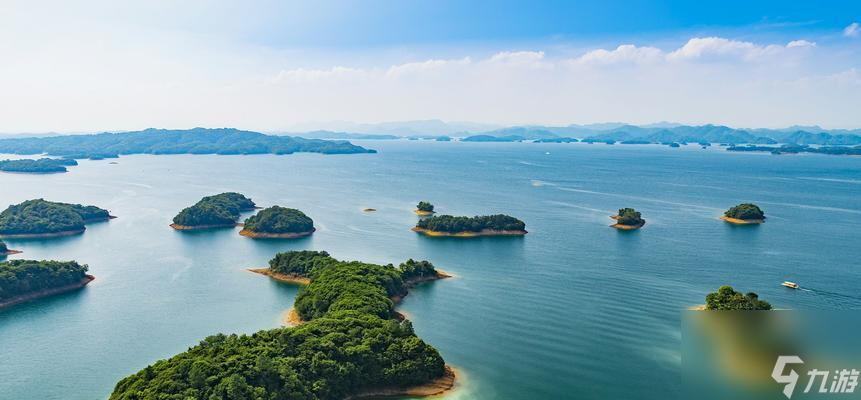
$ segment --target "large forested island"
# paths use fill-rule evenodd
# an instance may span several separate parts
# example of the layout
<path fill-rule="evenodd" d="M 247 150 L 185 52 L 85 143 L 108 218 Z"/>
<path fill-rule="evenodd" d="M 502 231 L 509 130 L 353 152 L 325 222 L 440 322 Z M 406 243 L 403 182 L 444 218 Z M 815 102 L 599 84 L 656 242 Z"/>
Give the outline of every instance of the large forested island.
<path fill-rule="evenodd" d="M 756 293 L 751 292 L 744 294 L 736 291 L 730 286 L 720 286 L 718 292 L 709 293 L 706 297 L 706 301 L 705 310 L 772 310 L 772 305 L 768 302 L 760 299 Z"/>
<path fill-rule="evenodd" d="M 302 288 L 296 300 L 295 308 L 303 321 L 301 325 L 258 332 L 252 335 L 217 335 L 208 337 L 198 345 L 170 359 L 160 361 L 120 381 L 111 396 L 110 400 L 201 399 L 342 399 L 382 395 L 412 396 L 436 394 L 453 387 L 454 373 L 445 364 L 438 351 L 417 337 L 409 320 L 398 320 L 392 299 L 406 295 L 408 287 L 403 277 L 404 272 L 393 267 L 357 262 L 337 261 L 324 252 L 285 252 L 270 263 L 286 273 L 297 274 L 310 279 L 310 284 Z"/>
<path fill-rule="evenodd" d="M 0 171 L 8 172 L 27 173 L 58 173 L 67 172 L 67 166 L 73 166 L 78 165 L 77 161 L 73 159 L 39 158 L 41 159 L 28 159 L 6 160 L 0 160 Z"/>
<path fill-rule="evenodd" d="M 623 208 L 618 211 L 617 215 L 610 216 L 617 222 L 610 227 L 622 230 L 633 230 L 638 229 L 644 226 L 646 222 L 641 216 L 641 213 L 632 208 Z"/>
<path fill-rule="evenodd" d="M 252 200 L 239 193 L 229 192 L 203 198 L 195 204 L 182 210 L 173 218 L 173 222 L 170 226 L 178 230 L 195 230 L 235 226 L 242 212 L 254 210 L 257 206 Z"/>
<path fill-rule="evenodd" d="M 277 206 L 273 206 L 262 210 L 255 215 L 248 218 L 244 223 L 244 227 L 240 232 L 241 235 L 253 238 L 296 238 L 311 235 L 315 230 L 312 219 L 299 210 Z"/>
<path fill-rule="evenodd" d="M 11 237 L 47 237 L 71 235 L 82 233 L 86 228 L 84 224 L 101 221 L 106 221 L 113 218 L 108 211 L 94 206 L 85 206 L 78 204 L 72 204 L 53 202 L 40 199 L 26 201 L 20 204 L 10 206 L 0 214 L 0 236 Z"/>
<path fill-rule="evenodd" d="M 0 262 L 0 308 L 37 298 L 61 293 L 83 287 L 95 278 L 87 273 L 88 267 L 73 261 L 63 262 L 57 261 L 13 260 L 5 262 Z"/>
<path fill-rule="evenodd" d="M 412 230 L 428 236 L 442 236 L 465 237 L 488 236 L 521 236 L 527 233 L 524 222 L 508 215 L 498 214 L 496 215 L 468 217 L 447 215 L 433 216 L 420 220 Z"/>
<path fill-rule="evenodd" d="M 74 158 L 104 158 L 127 154 L 288 154 L 299 152 L 309 152 L 331 154 L 374 153 L 375 151 L 354 145 L 346 141 L 333 141 L 285 136 L 266 135 L 261 133 L 227 128 L 215 129 L 195 128 L 188 130 L 147 129 L 143 131 L 29 138 L 0 139 L 0 153 L 23 154 L 44 154 Z"/>
<path fill-rule="evenodd" d="M 766 218 L 763 211 L 756 205 L 751 203 L 742 203 L 727 210 L 721 218 L 723 220 L 730 223 L 742 225 L 753 224 L 760 224 L 764 222 Z"/>

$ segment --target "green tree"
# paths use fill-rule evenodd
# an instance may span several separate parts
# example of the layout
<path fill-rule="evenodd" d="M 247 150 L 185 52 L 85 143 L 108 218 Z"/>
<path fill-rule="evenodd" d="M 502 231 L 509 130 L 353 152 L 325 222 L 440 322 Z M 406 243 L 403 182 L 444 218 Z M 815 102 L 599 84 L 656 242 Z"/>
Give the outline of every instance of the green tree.
<path fill-rule="evenodd" d="M 725 212 L 725 216 L 731 218 L 746 220 L 763 220 L 766 218 L 763 212 L 757 205 L 750 203 L 743 203 L 729 209 Z"/>
<path fill-rule="evenodd" d="M 730 286 L 720 286 L 717 292 L 709 293 L 706 297 L 706 308 L 709 310 L 772 310 L 771 304 L 764 300 L 760 300 L 757 294 L 752 292 L 745 294 L 736 291 Z"/>
<path fill-rule="evenodd" d="M 434 211 L 434 207 L 431 203 L 424 201 L 420 201 L 417 205 L 417 210 L 425 212 L 432 212 Z"/>

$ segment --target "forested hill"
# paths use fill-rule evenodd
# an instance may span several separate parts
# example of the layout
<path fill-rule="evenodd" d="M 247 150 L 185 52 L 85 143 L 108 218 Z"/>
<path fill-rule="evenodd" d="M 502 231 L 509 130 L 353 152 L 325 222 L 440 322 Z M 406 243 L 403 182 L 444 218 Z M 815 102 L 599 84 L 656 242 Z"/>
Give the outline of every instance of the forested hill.
<path fill-rule="evenodd" d="M 147 129 L 142 131 L 28 138 L 0 139 L 0 153 L 25 154 L 46 154 L 71 158 L 94 158 L 113 157 L 124 154 L 288 154 L 299 152 L 308 152 L 328 154 L 376 153 L 376 151 L 357 146 L 347 141 L 335 141 L 284 136 L 265 135 L 261 133 L 227 128 L 212 129 L 196 128 L 187 130 Z"/>

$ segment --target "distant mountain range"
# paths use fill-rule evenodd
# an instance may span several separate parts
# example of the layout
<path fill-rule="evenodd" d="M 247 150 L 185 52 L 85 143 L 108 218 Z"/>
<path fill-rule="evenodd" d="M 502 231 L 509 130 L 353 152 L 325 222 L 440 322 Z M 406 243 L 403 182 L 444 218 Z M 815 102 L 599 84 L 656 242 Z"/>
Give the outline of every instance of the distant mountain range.
<path fill-rule="evenodd" d="M 718 125 L 691 126 L 670 122 L 661 122 L 639 126 L 617 122 L 577 125 L 557 126 L 529 125 L 505 127 L 464 122 L 451 123 L 438 120 L 422 120 L 373 124 L 329 123 L 342 127 L 340 131 L 317 131 L 288 134 L 309 138 L 334 139 L 386 139 L 409 138 L 431 139 L 441 136 L 454 136 L 470 142 L 503 142 L 540 140 L 547 142 L 569 142 L 575 139 L 593 142 L 666 143 L 676 142 L 742 144 L 853 145 L 861 144 L 861 129 L 825 129 L 818 126 L 795 126 L 779 129 L 766 129 L 762 128 L 744 129 Z"/>

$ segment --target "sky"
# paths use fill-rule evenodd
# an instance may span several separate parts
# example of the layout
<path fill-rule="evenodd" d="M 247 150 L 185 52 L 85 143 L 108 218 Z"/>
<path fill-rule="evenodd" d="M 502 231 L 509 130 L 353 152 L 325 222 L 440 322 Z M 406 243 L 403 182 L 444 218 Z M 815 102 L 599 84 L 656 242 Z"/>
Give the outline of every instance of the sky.
<path fill-rule="evenodd" d="M 0 0 L 0 133 L 116 131 L 149 128 L 232 127 L 271 132 L 330 127 L 347 120 L 358 123 L 436 119 L 504 125 L 536 124 L 561 125 L 619 121 L 640 124 L 668 121 L 690 124 L 719 124 L 747 128 L 819 125 L 828 128 L 861 128 L 861 2 L 834 0 L 826 4 L 798 1 L 451 1 L 447 0 L 233 1 L 192 0 L 108 1 Z"/>

